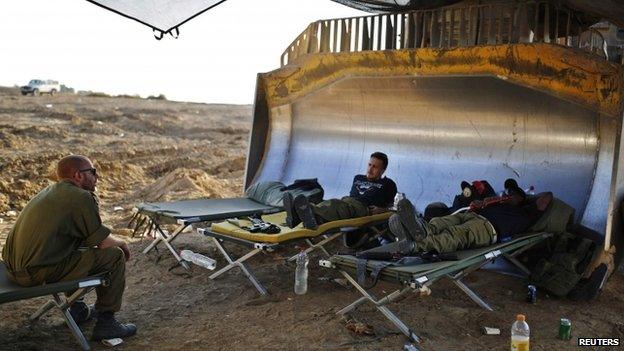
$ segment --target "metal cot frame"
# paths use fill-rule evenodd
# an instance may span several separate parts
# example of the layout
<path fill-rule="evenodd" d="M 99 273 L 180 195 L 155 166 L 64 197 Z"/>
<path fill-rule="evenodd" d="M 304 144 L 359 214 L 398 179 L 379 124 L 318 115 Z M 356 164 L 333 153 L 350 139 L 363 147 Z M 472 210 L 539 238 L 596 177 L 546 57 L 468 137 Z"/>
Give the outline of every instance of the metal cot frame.
<path fill-rule="evenodd" d="M 60 310 L 68 327 L 83 350 L 90 350 L 91 348 L 84 335 L 72 317 L 69 311 L 70 306 L 79 299 L 98 286 L 106 284 L 104 277 L 95 276 L 73 281 L 55 283 L 32 287 L 22 287 L 6 280 L 6 268 L 3 262 L 0 262 L 0 281 L 2 282 L 0 286 L 0 304 L 44 296 L 48 295 L 52 295 L 53 299 L 48 301 L 29 317 L 29 320 L 35 321 L 42 316 L 55 307 Z M 64 292 L 75 290 L 70 296 L 65 296 Z"/>
<path fill-rule="evenodd" d="M 201 228 L 197 229 L 198 233 L 206 236 L 210 238 L 226 260 L 228 264 L 209 276 L 211 280 L 215 279 L 233 268 L 238 267 L 251 282 L 261 295 L 268 295 L 268 291 L 260 282 L 247 265 L 246 261 L 261 252 L 272 252 L 278 247 L 288 245 L 302 240 L 309 246 L 304 251 L 308 253 L 319 250 L 327 257 L 331 257 L 331 255 L 324 246 L 343 235 L 343 231 L 354 229 L 351 225 L 350 227 L 336 228 L 320 234 L 314 238 L 323 237 L 320 241 L 314 242 L 312 237 L 294 239 L 278 243 L 272 243 L 258 242 L 234 237 L 214 232 L 208 228 Z M 223 245 L 224 241 L 252 249 L 237 259 L 233 258 Z M 371 222 L 362 227 L 369 228 L 379 234 L 379 232 L 374 226 L 380 222 Z M 286 260 L 290 262 L 295 261 L 297 255 L 293 255 Z"/>
<path fill-rule="evenodd" d="M 456 264 L 450 265 L 413 275 L 409 280 L 397 281 L 397 277 L 390 274 L 378 274 L 381 280 L 402 284 L 402 287 L 380 298 L 377 297 L 359 284 L 353 277 L 332 260 L 320 260 L 319 265 L 323 267 L 337 269 L 352 286 L 363 296 L 336 313 L 340 315 L 344 315 L 349 313 L 365 302 L 369 302 L 405 335 L 413 342 L 420 342 L 420 339 L 412 329 L 391 311 L 387 306 L 391 303 L 406 297 L 409 292 L 418 292 L 429 293 L 431 285 L 439 279 L 444 277 L 449 279 L 479 306 L 489 311 L 493 311 L 492 307 L 461 280 L 469 274 L 498 259 L 504 259 L 518 268 L 527 276 L 530 272 L 516 257 L 538 243 L 552 235 L 547 233 L 541 233 L 525 240 L 513 241 L 507 245 L 500 244 L 490 249 L 486 248 L 479 254 L 460 261 Z"/>

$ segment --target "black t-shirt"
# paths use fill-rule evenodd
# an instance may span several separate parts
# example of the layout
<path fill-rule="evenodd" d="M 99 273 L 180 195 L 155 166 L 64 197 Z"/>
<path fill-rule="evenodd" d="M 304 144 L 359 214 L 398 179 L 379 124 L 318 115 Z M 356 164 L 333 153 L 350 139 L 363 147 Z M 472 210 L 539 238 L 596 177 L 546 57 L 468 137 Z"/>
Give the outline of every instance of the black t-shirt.
<path fill-rule="evenodd" d="M 361 202 L 367 206 L 388 207 L 393 203 L 397 190 L 396 184 L 390 179 L 386 177 L 381 178 L 378 180 L 368 180 L 365 175 L 356 175 L 354 178 L 352 187 L 349 196 Z"/>
<path fill-rule="evenodd" d="M 525 233 L 540 217 L 542 213 L 536 208 L 535 204 L 515 205 L 508 203 L 504 203 L 490 206 L 479 210 L 476 212 L 483 216 L 493 225 L 497 232 L 499 237 L 499 241 L 505 241 L 518 234 Z"/>

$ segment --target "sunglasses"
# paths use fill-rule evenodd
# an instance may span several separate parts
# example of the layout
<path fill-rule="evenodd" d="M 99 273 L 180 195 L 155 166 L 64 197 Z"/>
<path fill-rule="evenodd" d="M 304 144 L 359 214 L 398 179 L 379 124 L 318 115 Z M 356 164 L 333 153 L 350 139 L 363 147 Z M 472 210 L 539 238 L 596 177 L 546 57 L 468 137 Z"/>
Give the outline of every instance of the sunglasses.
<path fill-rule="evenodd" d="M 89 172 L 94 176 L 98 175 L 97 174 L 97 172 L 95 168 L 88 168 L 86 169 L 80 169 L 79 172 Z"/>

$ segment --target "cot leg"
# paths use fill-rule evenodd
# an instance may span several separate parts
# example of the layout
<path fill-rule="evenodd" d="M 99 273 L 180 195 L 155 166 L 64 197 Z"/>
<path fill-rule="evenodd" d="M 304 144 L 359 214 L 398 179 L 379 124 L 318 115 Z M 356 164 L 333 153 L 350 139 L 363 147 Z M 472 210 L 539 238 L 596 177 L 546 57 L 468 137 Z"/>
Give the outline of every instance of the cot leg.
<path fill-rule="evenodd" d="M 484 300 L 466 285 L 459 279 L 451 279 L 454 283 L 476 303 L 481 307 L 489 311 L 493 311 L 493 310 Z"/>
<path fill-rule="evenodd" d="M 317 249 L 318 249 L 322 250 L 327 257 L 331 256 L 328 251 L 324 248 L 324 245 L 334 240 L 342 235 L 342 234 L 343 233 L 339 232 L 329 236 L 318 243 L 314 244 L 310 239 L 305 239 L 309 246 L 305 251 L 308 254 L 313 251 Z M 294 255 L 288 259 L 288 262 L 292 262 L 296 260 L 297 255 Z"/>
<path fill-rule="evenodd" d="M 83 350 L 90 350 L 90 346 L 86 339 L 69 312 L 69 304 L 57 293 L 53 294 L 55 302 L 60 308 L 66 323 Z"/>
<path fill-rule="evenodd" d="M 132 237 L 135 237 L 137 233 L 138 233 L 140 229 L 144 224 L 146 222 L 147 218 L 146 216 L 142 216 L 141 218 L 137 218 L 136 221 L 136 225 L 135 225 L 133 230 Z"/>
<path fill-rule="evenodd" d="M 261 295 L 268 295 L 268 291 L 266 289 L 249 269 L 243 262 L 257 254 L 263 250 L 257 248 L 249 252 L 243 256 L 236 260 L 232 258 L 221 244 L 218 239 L 212 238 L 215 244 L 227 261 L 228 261 L 228 265 L 227 265 L 208 277 L 212 280 L 233 268 L 238 267 L 245 275 L 251 282 Z"/>
<path fill-rule="evenodd" d="M 375 299 L 373 295 L 369 293 L 362 287 L 348 274 L 340 269 L 341 274 L 364 296 L 353 303 L 337 312 L 338 315 L 343 315 L 353 310 L 366 301 L 373 303 L 376 308 L 410 340 L 414 342 L 420 342 L 420 338 L 400 319 L 392 312 L 385 305 L 397 299 L 412 289 L 408 287 L 396 291 L 379 300 Z"/>
<path fill-rule="evenodd" d="M 531 273 L 529 269 L 517 259 L 513 256 L 508 254 L 504 254 L 504 256 L 502 256 L 519 269 L 528 277 Z"/>
<path fill-rule="evenodd" d="M 48 300 L 45 304 L 40 307 L 36 312 L 32 314 L 29 318 L 30 321 L 35 321 L 50 310 L 55 307 L 55 302 L 52 300 Z"/>
<path fill-rule="evenodd" d="M 156 239 L 147 247 L 143 251 L 144 254 L 148 253 L 151 250 L 156 247 L 157 244 L 162 241 L 167 248 L 172 254 L 177 261 L 187 270 L 190 269 L 189 264 L 181 258 L 171 243 L 188 225 L 186 224 L 180 224 L 175 230 L 172 234 L 168 235 L 157 225 L 155 225 L 155 228 L 157 235 Z"/>

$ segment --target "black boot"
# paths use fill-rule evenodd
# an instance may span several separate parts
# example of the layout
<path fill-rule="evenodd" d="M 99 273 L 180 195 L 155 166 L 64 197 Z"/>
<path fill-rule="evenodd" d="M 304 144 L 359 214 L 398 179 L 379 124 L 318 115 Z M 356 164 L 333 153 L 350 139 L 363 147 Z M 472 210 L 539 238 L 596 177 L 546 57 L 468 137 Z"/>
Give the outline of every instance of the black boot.
<path fill-rule="evenodd" d="M 109 312 L 104 312 L 99 315 L 93 330 L 92 337 L 92 341 L 98 341 L 106 339 L 121 338 L 132 336 L 136 334 L 137 328 L 134 324 L 123 324 L 116 320 L 113 313 Z"/>
<path fill-rule="evenodd" d="M 398 214 L 394 214 L 388 219 L 388 224 L 390 231 L 399 241 L 402 240 L 411 239 L 411 235 L 400 219 Z"/>
<path fill-rule="evenodd" d="M 316 220 L 315 216 L 309 203 L 307 198 L 303 195 L 299 195 L 294 199 L 293 204 L 298 216 L 301 220 L 303 222 L 304 228 L 311 229 L 318 229 L 318 224 Z"/>
<path fill-rule="evenodd" d="M 283 206 L 286 213 L 286 225 L 291 228 L 293 228 L 298 225 L 301 221 L 294 207 L 294 203 L 293 196 L 288 192 L 283 193 Z"/>
<path fill-rule="evenodd" d="M 407 229 L 413 240 L 418 241 L 423 240 L 427 235 L 424 225 L 421 219 L 416 216 L 416 211 L 413 205 L 409 200 L 405 199 L 401 199 L 397 204 L 397 213 L 402 224 Z"/>
<path fill-rule="evenodd" d="M 81 298 L 73 303 L 69 309 L 70 314 L 76 323 L 77 324 L 81 324 L 86 322 L 97 316 L 97 312 L 94 307 L 94 305 L 87 305 Z"/>

